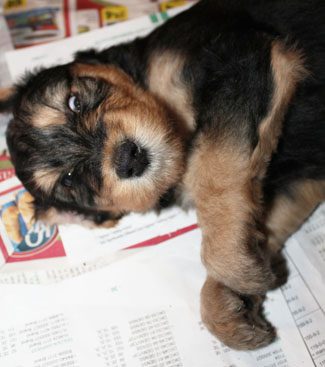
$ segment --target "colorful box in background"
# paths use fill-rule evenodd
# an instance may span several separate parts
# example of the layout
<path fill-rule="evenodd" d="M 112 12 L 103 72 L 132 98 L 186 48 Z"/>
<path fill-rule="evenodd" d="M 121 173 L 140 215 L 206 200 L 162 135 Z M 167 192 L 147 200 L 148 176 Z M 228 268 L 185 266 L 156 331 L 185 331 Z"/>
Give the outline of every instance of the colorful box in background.
<path fill-rule="evenodd" d="M 160 2 L 159 9 L 160 7 L 160 11 L 166 11 L 173 8 L 180 6 L 183 6 L 191 2 L 187 0 L 170 0 L 168 1 L 164 1 Z"/>
<path fill-rule="evenodd" d="M 7 154 L 3 153 L 4 154 L 0 155 L 0 182 L 1 182 L 14 176 L 15 175 L 15 171 L 12 163 L 10 160 L 9 156 Z"/>
<path fill-rule="evenodd" d="M 5 0 L 3 12 L 6 19 L 7 23 L 13 43 L 16 48 L 58 40 L 68 36 L 67 30 L 68 30 L 67 12 L 65 11 L 64 0 L 45 1 L 33 0 Z"/>
<path fill-rule="evenodd" d="M 149 0 L 53 0 L 49 1 L 43 0 L 5 0 L 3 3 L 3 10 L 14 46 L 18 48 L 55 41 L 69 36 L 74 35 L 127 20 L 154 13 L 160 11 L 164 12 L 169 9 L 195 2 L 195 0 L 169 0 L 167 1 Z"/>

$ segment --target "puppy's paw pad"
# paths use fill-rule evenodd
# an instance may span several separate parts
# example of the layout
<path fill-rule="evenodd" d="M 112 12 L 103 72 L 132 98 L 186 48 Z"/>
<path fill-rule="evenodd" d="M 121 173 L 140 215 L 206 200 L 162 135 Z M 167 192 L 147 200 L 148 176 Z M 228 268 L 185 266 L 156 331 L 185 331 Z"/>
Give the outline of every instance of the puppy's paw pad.
<path fill-rule="evenodd" d="M 228 340 L 223 342 L 235 349 L 242 350 L 252 350 L 267 346 L 275 340 L 276 336 L 276 332 L 273 326 L 269 324 L 264 327 L 254 323 L 252 324 L 243 322 L 238 324 L 236 328 L 236 332 L 230 340 L 228 337 Z"/>
<path fill-rule="evenodd" d="M 263 304 L 265 297 L 264 295 L 248 296 L 240 296 L 226 287 L 210 278 L 208 278 L 203 287 L 201 293 L 201 313 L 202 319 L 208 330 L 225 344 L 232 348 L 242 350 L 249 350 L 263 347 L 273 342 L 276 336 L 275 328 L 266 320 L 263 314 Z"/>
<path fill-rule="evenodd" d="M 259 320 L 252 320 L 251 317 L 246 317 L 245 315 L 226 323 L 215 322 L 206 319 L 203 321 L 210 332 L 226 345 L 234 349 L 241 350 L 252 350 L 267 346 L 275 340 L 276 336 L 276 329 L 269 323 L 261 324 Z"/>

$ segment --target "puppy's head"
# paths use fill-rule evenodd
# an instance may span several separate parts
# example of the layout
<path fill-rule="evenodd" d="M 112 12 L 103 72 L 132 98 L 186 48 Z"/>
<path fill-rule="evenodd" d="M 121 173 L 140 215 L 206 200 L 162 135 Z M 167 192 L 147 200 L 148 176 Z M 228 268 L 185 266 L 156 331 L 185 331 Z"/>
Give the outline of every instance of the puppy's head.
<path fill-rule="evenodd" d="M 53 207 L 63 211 L 92 212 L 107 212 L 118 215 L 131 211 L 143 212 L 154 207 L 162 195 L 178 182 L 184 170 L 184 151 L 183 140 L 175 122 L 166 109 L 148 92 L 136 86 L 132 80 L 118 68 L 112 66 L 90 65 L 73 63 L 44 70 L 26 79 L 7 100 L 13 105 L 13 119 L 8 126 L 7 135 L 7 142 L 17 175 L 33 196 L 40 211 Z"/>

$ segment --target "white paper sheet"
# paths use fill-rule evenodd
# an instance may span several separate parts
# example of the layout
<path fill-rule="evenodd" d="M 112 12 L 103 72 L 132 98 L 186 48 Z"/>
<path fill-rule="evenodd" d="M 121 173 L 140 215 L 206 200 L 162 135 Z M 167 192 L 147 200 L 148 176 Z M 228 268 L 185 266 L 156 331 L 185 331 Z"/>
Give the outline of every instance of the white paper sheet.
<path fill-rule="evenodd" d="M 194 230 L 164 243 L 128 257 L 94 272 L 56 284 L 44 286 L 0 286 L 0 312 L 4 316 L 0 328 L 0 365 L 4 367 L 87 366 L 123 366 L 248 367 L 295 367 L 324 366 L 325 356 L 325 338 L 324 309 L 325 301 L 324 282 L 319 278 L 309 277 L 309 270 L 315 270 L 313 265 L 305 263 L 312 245 L 312 239 L 318 231 L 325 233 L 323 228 L 314 229 L 325 217 L 324 205 L 299 232 L 289 240 L 286 249 L 292 270 L 288 284 L 281 289 L 269 294 L 266 309 L 267 316 L 278 329 L 278 340 L 268 347 L 252 352 L 235 352 L 224 346 L 209 334 L 202 325 L 199 314 L 199 293 L 206 273 L 200 261 L 200 230 Z M 324 274 L 324 268 L 317 268 L 318 273 Z M 325 236 L 323 236 L 322 245 L 325 249 Z"/>

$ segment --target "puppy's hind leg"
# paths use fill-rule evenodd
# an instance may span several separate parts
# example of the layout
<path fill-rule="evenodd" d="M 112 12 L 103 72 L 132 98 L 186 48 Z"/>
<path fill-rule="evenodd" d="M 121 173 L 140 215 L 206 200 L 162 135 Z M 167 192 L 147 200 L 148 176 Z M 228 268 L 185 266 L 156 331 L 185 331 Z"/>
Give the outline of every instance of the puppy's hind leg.
<path fill-rule="evenodd" d="M 266 221 L 266 229 L 268 233 L 268 249 L 271 255 L 271 263 L 272 269 L 276 277 L 276 281 L 274 287 L 282 286 L 286 281 L 288 277 L 288 271 L 285 259 L 281 251 L 285 242 L 291 234 L 295 232 L 321 202 L 325 200 L 325 180 L 317 180 L 305 179 L 292 184 L 287 190 L 287 192 L 276 196 L 267 214 Z"/>
<path fill-rule="evenodd" d="M 271 251 L 275 253 L 281 250 L 285 242 L 290 235 L 295 232 L 321 202 L 325 200 L 325 180 L 318 180 L 304 179 L 293 184 L 288 188 L 286 193 L 280 194 L 274 199 L 266 217 L 266 226 L 268 233 L 268 244 Z"/>

